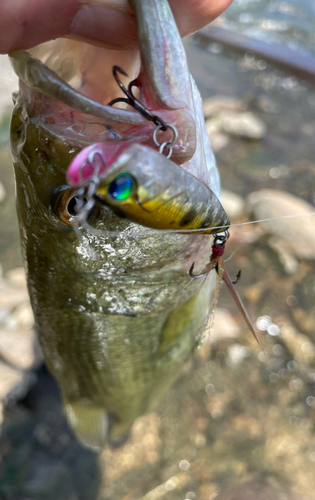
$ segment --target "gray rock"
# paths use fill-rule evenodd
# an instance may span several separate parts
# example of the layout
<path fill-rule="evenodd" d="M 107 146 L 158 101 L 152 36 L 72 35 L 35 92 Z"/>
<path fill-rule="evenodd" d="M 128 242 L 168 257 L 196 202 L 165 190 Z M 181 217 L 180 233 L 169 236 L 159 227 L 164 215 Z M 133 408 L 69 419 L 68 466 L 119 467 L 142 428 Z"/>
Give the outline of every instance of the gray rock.
<path fill-rule="evenodd" d="M 12 309 L 18 305 L 24 302 L 29 302 L 28 294 L 26 290 L 15 287 L 12 286 L 3 279 L 0 279 L 0 301 L 1 307 L 6 308 Z"/>
<path fill-rule="evenodd" d="M 266 189 L 252 193 L 247 200 L 249 208 L 256 220 L 273 218 L 273 220 L 261 223 L 262 227 L 270 234 L 275 236 L 284 243 L 288 251 L 300 259 L 306 259 L 311 260 L 315 259 L 315 217 L 308 215 L 315 212 L 314 206 L 291 194 L 282 191 Z"/>
<path fill-rule="evenodd" d="M 241 100 L 232 97 L 221 95 L 217 95 L 217 96 L 206 99 L 203 102 L 203 108 L 204 118 L 208 118 L 219 113 L 224 110 L 229 111 L 238 111 L 242 108 L 243 104 Z"/>
<path fill-rule="evenodd" d="M 6 193 L 3 183 L 0 180 L 0 203 L 5 199 Z"/>
<path fill-rule="evenodd" d="M 221 308 L 216 308 L 212 330 L 208 337 L 206 337 L 206 343 L 212 345 L 216 344 L 221 341 L 227 339 L 235 339 L 239 337 L 240 333 L 240 328 L 229 311 L 225 309 Z"/>
<path fill-rule="evenodd" d="M 240 196 L 230 191 L 226 190 L 223 189 L 221 192 L 221 196 L 222 204 L 225 210 L 230 218 L 231 219 L 238 217 L 244 210 L 245 208 L 245 200 Z"/>
<path fill-rule="evenodd" d="M 229 144 L 230 140 L 228 136 L 224 134 L 220 133 L 209 133 L 208 135 L 211 145 L 212 149 L 214 153 L 218 153 L 220 151 Z"/>
<path fill-rule="evenodd" d="M 27 290 L 27 286 L 26 282 L 25 271 L 23 267 L 17 267 L 6 272 L 5 274 L 5 278 L 7 282 L 12 285 L 21 289 Z"/>
<path fill-rule="evenodd" d="M 266 131 L 266 127 L 264 123 L 251 112 L 223 112 L 219 115 L 220 119 L 220 127 L 222 131 L 231 135 L 248 139 L 256 140 L 260 139 L 265 135 Z"/>
<path fill-rule="evenodd" d="M 299 264 L 298 260 L 288 250 L 285 242 L 279 239 L 278 237 L 274 236 L 269 239 L 268 243 L 271 248 L 276 252 L 281 263 L 285 271 L 289 275 L 293 275 L 298 270 Z"/>
<path fill-rule="evenodd" d="M 38 345 L 35 349 L 35 343 L 37 343 L 36 335 L 32 330 L 20 329 L 15 331 L 11 331 L 8 329 L 0 328 L 0 358 L 18 369 L 25 370 L 34 369 L 39 366 L 42 361 Z"/>

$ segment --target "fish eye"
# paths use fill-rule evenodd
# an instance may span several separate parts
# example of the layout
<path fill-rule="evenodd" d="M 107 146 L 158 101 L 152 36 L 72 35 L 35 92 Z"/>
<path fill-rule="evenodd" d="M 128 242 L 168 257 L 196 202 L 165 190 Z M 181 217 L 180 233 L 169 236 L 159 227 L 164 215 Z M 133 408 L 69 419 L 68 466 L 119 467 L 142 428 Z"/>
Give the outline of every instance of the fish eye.
<path fill-rule="evenodd" d="M 73 225 L 74 219 L 78 214 L 77 208 L 79 200 L 74 190 L 68 186 L 64 185 L 56 189 L 52 195 L 51 204 L 50 204 L 53 211 L 60 221 L 67 225 Z"/>
<path fill-rule="evenodd" d="M 132 175 L 128 173 L 121 173 L 116 176 L 109 184 L 107 187 L 107 192 L 109 197 L 115 200 L 119 201 L 123 201 L 129 198 L 133 193 L 136 186 L 136 182 Z"/>

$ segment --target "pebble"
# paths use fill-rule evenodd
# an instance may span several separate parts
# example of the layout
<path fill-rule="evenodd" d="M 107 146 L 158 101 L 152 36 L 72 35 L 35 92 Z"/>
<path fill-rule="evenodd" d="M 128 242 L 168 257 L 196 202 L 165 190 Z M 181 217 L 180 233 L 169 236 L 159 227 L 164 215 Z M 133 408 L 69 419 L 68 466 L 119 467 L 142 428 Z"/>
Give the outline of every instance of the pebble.
<path fill-rule="evenodd" d="M 32 310 L 29 302 L 24 302 L 16 307 L 11 316 L 14 324 L 16 328 L 22 327 L 23 328 L 28 330 L 34 326 L 34 319 L 33 312 Z"/>
<path fill-rule="evenodd" d="M 39 355 L 39 347 L 34 348 L 37 341 L 35 333 L 31 330 L 20 329 L 15 331 L 11 331 L 2 327 L 0 330 L 0 355 L 1 359 L 18 369 L 25 370 L 34 369 L 39 366 L 42 361 L 41 355 Z"/>
<path fill-rule="evenodd" d="M 203 108 L 204 118 L 208 118 L 219 113 L 224 110 L 229 111 L 237 111 L 241 109 L 243 105 L 242 101 L 238 99 L 232 97 L 221 95 L 217 95 L 217 96 L 206 99 L 203 102 Z"/>
<path fill-rule="evenodd" d="M 224 134 L 213 132 L 215 133 L 209 133 L 208 135 L 211 145 L 211 147 L 214 153 L 217 153 L 227 146 L 229 144 L 230 140 L 228 136 Z"/>
<path fill-rule="evenodd" d="M 286 247 L 286 243 L 279 239 L 279 238 L 275 236 L 270 238 L 268 242 L 269 246 L 276 252 L 286 274 L 291 275 L 295 274 L 299 267 L 299 263 L 295 256 L 290 253 Z"/>
<path fill-rule="evenodd" d="M 216 308 L 213 326 L 207 342 L 211 345 L 217 344 L 219 342 L 225 339 L 235 339 L 239 337 L 240 333 L 240 328 L 229 311 L 226 309 L 220 308 Z"/>
<path fill-rule="evenodd" d="M 2 308 L 8 308 L 12 309 L 23 302 L 28 302 L 29 300 L 27 291 L 16 287 L 14 287 L 7 283 L 4 279 L 0 279 L 0 303 Z"/>
<path fill-rule="evenodd" d="M 0 204 L 5 198 L 6 196 L 6 192 L 3 184 L 0 180 Z"/>
<path fill-rule="evenodd" d="M 220 129 L 224 132 L 234 136 L 248 139 L 257 140 L 262 138 L 266 133 L 266 125 L 257 117 L 253 113 L 249 112 L 224 112 L 219 115 L 220 119 Z"/>
<path fill-rule="evenodd" d="M 26 282 L 25 271 L 23 267 L 19 267 L 10 270 L 5 273 L 5 278 L 7 282 L 14 286 L 22 289 L 27 290 L 27 286 Z"/>
<path fill-rule="evenodd" d="M 20 267 L 6 272 L 5 276 L 2 276 L 2 268 L 0 264 L 0 380 L 0 402 L 8 397 L 18 398 L 24 396 L 37 379 L 34 370 L 39 367 L 42 362 L 42 357 L 35 333 L 32 329 L 34 322 L 33 315 L 28 296 L 24 269 Z"/>
<path fill-rule="evenodd" d="M 221 194 L 221 198 L 222 204 L 229 217 L 232 219 L 237 217 L 244 211 L 245 207 L 245 200 L 240 196 L 230 191 L 222 189 Z"/>
<path fill-rule="evenodd" d="M 262 227 L 270 234 L 278 237 L 285 244 L 288 251 L 300 259 L 304 259 L 311 260 L 315 259 L 315 218 L 307 214 L 315 212 L 314 206 L 291 194 L 282 191 L 266 189 L 252 193 L 247 200 L 247 204 L 255 219 L 275 218 L 277 219 L 261 223 Z M 290 216 L 296 214 L 296 218 L 276 218 L 281 217 Z"/>

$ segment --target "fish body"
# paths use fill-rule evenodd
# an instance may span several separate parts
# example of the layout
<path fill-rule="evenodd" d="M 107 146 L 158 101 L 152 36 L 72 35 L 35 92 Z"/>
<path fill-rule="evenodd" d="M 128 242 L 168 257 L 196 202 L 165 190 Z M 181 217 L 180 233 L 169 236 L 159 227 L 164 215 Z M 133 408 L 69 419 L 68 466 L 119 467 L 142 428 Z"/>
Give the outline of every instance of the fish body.
<path fill-rule="evenodd" d="M 152 137 L 154 124 L 147 123 L 138 113 L 124 109 L 116 110 L 104 104 L 118 95 L 111 84 L 104 90 L 99 74 L 96 82 L 95 68 L 102 72 L 109 55 L 97 48 L 61 40 L 38 47 L 32 53 L 16 52 L 12 54 L 13 65 L 20 78 L 20 88 L 13 114 L 11 128 L 11 145 L 17 185 L 17 207 L 28 285 L 39 341 L 48 367 L 60 385 L 67 419 L 79 438 L 88 446 L 99 447 L 124 435 L 138 416 L 155 409 L 193 351 L 203 330 L 216 281 L 214 273 L 210 273 L 205 285 L 199 293 L 199 283 L 194 283 L 179 294 L 187 280 L 187 272 L 193 259 L 205 265 L 211 244 L 209 236 L 158 233 L 118 216 L 106 206 L 94 207 L 89 217 L 89 226 L 96 230 L 83 229 L 80 240 L 59 212 L 70 211 L 71 190 L 66 184 L 66 169 L 78 152 L 84 147 L 97 142 L 105 143 L 114 149 L 135 142 L 155 149 Z M 182 45 L 168 3 L 164 0 L 133 1 L 138 23 L 142 63 L 138 79 L 139 99 L 150 109 L 177 128 L 179 137 L 171 159 L 207 185 L 219 196 L 219 178 L 204 126 L 200 96 L 189 75 Z M 138 54 L 130 58 L 136 69 L 128 68 L 129 77 L 136 76 L 139 69 Z M 163 65 L 149 63 L 158 60 L 162 50 L 168 62 L 166 75 Z M 167 43 L 164 48 L 155 44 L 157 35 Z M 64 203 L 61 208 L 57 201 L 62 194 Z M 72 57 L 62 48 L 66 46 L 72 50 Z M 171 68 L 176 62 L 176 72 Z"/>

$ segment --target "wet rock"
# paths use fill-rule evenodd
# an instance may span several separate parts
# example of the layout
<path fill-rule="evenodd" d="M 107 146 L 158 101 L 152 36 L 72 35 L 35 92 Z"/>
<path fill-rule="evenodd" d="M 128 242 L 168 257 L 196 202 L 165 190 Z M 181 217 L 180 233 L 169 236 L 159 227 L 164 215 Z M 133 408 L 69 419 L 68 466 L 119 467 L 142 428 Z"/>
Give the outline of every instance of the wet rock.
<path fill-rule="evenodd" d="M 7 283 L 4 279 L 0 279 L 0 303 L 2 308 L 8 308 L 12 309 L 18 305 L 24 302 L 29 302 L 28 294 L 26 290 L 18 288 L 19 287 L 14 287 Z"/>
<path fill-rule="evenodd" d="M 222 96 L 218 95 L 218 96 L 213 97 L 203 100 L 203 108 L 204 118 L 208 118 L 221 112 L 222 111 L 237 111 L 241 109 L 243 104 L 241 100 L 232 97 L 226 96 Z"/>
<path fill-rule="evenodd" d="M 255 219 L 266 219 L 270 218 L 275 219 L 270 221 L 261 223 L 262 227 L 270 234 L 274 235 L 280 239 L 285 245 L 288 251 L 300 259 L 307 259 L 311 260 L 315 259 L 315 218 L 308 215 L 315 211 L 313 206 L 301 199 L 291 194 L 282 191 L 266 189 L 252 193 L 247 200 L 249 208 Z M 280 218 L 292 215 L 297 216 L 296 218 Z"/>
<path fill-rule="evenodd" d="M 4 328 L 0 328 L 0 358 L 18 369 L 25 370 L 34 369 L 40 365 L 42 361 L 40 353 L 39 346 L 34 347 L 37 342 L 35 333 L 31 330 L 20 329 L 16 331 L 11 331 Z"/>
<path fill-rule="evenodd" d="M 15 328 L 22 328 L 29 329 L 34 326 L 34 319 L 33 312 L 32 310 L 29 302 L 24 302 L 15 308 L 15 309 L 11 315 L 11 324 L 15 324 L 14 325 Z"/>
<path fill-rule="evenodd" d="M 229 144 L 230 141 L 227 135 L 215 132 L 213 133 L 208 133 L 208 135 L 211 145 L 212 149 L 214 153 L 218 153 L 220 151 Z"/>
<path fill-rule="evenodd" d="M 0 273 L 0 302 L 1 306 L 0 311 L 0 401 L 8 398 L 11 400 L 22 398 L 37 380 L 34 371 L 42 362 L 42 355 L 34 332 L 31 328 L 34 323 L 33 315 L 30 304 L 26 286 L 25 274 L 23 268 L 16 268 L 6 273 L 5 278 Z"/>
<path fill-rule="evenodd" d="M 266 127 L 264 123 L 258 118 L 250 112 L 225 112 L 220 114 L 220 127 L 222 131 L 229 134 L 234 136 L 243 138 L 256 140 L 260 139 L 265 136 L 266 131 Z"/>
<path fill-rule="evenodd" d="M 210 118 L 212 119 L 207 119 L 205 123 L 207 133 L 209 138 L 213 137 L 214 136 L 219 133 L 220 129 L 220 123 L 218 119 L 216 118 Z"/>
<path fill-rule="evenodd" d="M 245 208 L 245 200 L 240 196 L 230 191 L 226 190 L 223 189 L 221 192 L 221 196 L 222 204 L 229 217 L 233 219 L 240 215 L 244 210 Z"/>
<path fill-rule="evenodd" d="M 240 328 L 231 315 L 228 310 L 221 308 L 216 308 L 213 326 L 207 342 L 212 345 L 216 344 L 222 340 L 227 339 L 234 339 L 239 337 L 240 333 Z"/>
<path fill-rule="evenodd" d="M 0 203 L 5 199 L 6 193 L 4 186 L 0 180 Z"/>
<path fill-rule="evenodd" d="M 21 289 L 27 290 L 27 286 L 26 282 L 25 271 L 23 267 L 17 267 L 6 272 L 5 274 L 5 278 L 7 282 L 12 285 Z"/>
<path fill-rule="evenodd" d="M 285 243 L 281 240 L 276 237 L 271 237 L 268 243 L 271 248 L 276 252 L 286 274 L 290 275 L 294 274 L 298 270 L 299 264 L 297 260 L 288 250 Z"/>

